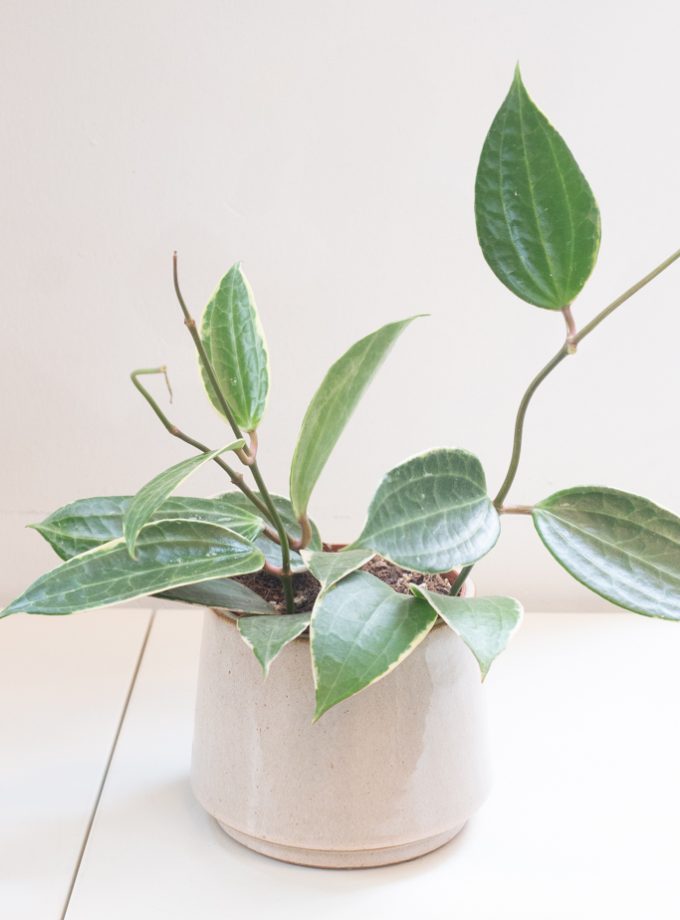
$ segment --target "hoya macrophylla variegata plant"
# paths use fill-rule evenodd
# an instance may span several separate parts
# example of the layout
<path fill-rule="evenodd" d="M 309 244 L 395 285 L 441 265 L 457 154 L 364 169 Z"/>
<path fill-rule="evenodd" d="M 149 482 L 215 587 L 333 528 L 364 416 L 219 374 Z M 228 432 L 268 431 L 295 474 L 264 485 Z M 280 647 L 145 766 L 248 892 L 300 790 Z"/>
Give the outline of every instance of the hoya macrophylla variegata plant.
<path fill-rule="evenodd" d="M 412 316 L 383 326 L 353 345 L 329 368 L 303 419 L 291 463 L 289 497 L 272 495 L 259 468 L 258 428 L 266 408 L 270 379 L 268 353 L 251 288 L 239 263 L 224 276 L 197 325 L 182 298 L 174 259 L 175 293 L 198 354 L 205 393 L 230 430 L 223 446 L 212 449 L 171 422 L 145 384 L 150 375 L 165 374 L 165 367 L 139 369 L 131 380 L 167 431 L 195 452 L 146 483 L 136 494 L 76 500 L 34 526 L 59 554 L 63 564 L 39 578 L 1 613 L 66 614 L 149 594 L 222 609 L 236 620 L 239 632 L 266 674 L 285 645 L 308 631 L 316 699 L 315 718 L 391 672 L 440 622 L 455 631 L 477 659 L 483 677 L 521 620 L 521 604 L 509 597 L 465 597 L 464 584 L 474 564 L 492 550 L 498 540 L 504 514 L 525 514 L 556 561 L 586 587 L 617 605 L 643 615 L 680 620 L 680 518 L 647 499 L 611 488 L 576 485 L 524 506 L 506 503 L 518 469 L 527 409 L 539 385 L 618 307 L 680 257 L 680 249 L 579 328 L 571 308 L 595 266 L 600 240 L 600 215 L 593 193 L 567 145 L 527 94 L 518 69 L 483 145 L 475 186 L 475 222 L 483 256 L 499 280 L 520 300 L 560 316 L 565 329 L 563 345 L 530 382 L 517 411 L 511 455 L 505 478 L 492 498 L 481 461 L 463 448 L 442 448 L 414 456 L 386 474 L 371 501 L 364 526 L 352 544 L 337 552 L 328 551 L 309 513 L 313 490 L 350 416 L 391 348 L 417 317 Z M 422 579 L 411 579 L 410 594 L 399 593 L 366 569 L 375 555 L 414 573 L 452 573 L 449 593 L 437 593 Z M 198 468 L 211 461 L 220 468 L 234 488 L 210 499 L 173 496 Z M 281 579 L 284 614 L 237 577 L 263 570 Z M 312 609 L 295 609 L 294 578 L 304 571 L 319 583 Z"/>

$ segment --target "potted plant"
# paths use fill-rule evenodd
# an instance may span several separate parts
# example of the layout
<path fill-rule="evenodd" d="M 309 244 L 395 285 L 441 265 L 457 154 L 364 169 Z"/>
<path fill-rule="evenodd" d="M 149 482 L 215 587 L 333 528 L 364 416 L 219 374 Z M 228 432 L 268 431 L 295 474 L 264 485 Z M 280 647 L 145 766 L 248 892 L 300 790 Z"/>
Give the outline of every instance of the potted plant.
<path fill-rule="evenodd" d="M 289 861 L 326 866 L 380 865 L 421 855 L 452 838 L 483 799 L 488 786 L 479 683 L 519 623 L 522 609 L 513 598 L 476 596 L 468 577 L 474 564 L 495 547 L 504 514 L 527 515 L 547 549 L 570 574 L 599 595 L 638 614 L 680 620 L 680 519 L 646 499 L 607 487 L 573 486 L 525 506 L 506 502 L 519 465 L 526 412 L 536 389 L 611 313 L 680 256 L 679 250 L 579 329 L 570 307 L 594 268 L 601 222 L 593 194 L 565 143 L 528 96 L 518 71 L 485 140 L 477 173 L 475 203 L 477 232 L 484 257 L 499 279 L 522 300 L 561 316 L 566 336 L 559 350 L 532 380 L 519 405 L 507 475 L 493 498 L 488 492 L 481 462 L 463 449 L 441 448 L 415 456 L 387 473 L 375 493 L 362 531 L 348 547 L 324 543 L 308 511 L 313 489 L 358 400 L 389 351 L 414 317 L 386 325 L 354 344 L 328 371 L 305 414 L 291 465 L 289 497 L 272 496 L 260 469 L 257 433 L 270 386 L 267 353 L 251 289 L 238 263 L 223 278 L 198 327 L 182 298 L 174 259 L 174 289 L 197 352 L 206 393 L 231 430 L 228 444 L 212 449 L 172 423 L 144 384 L 149 374 L 165 374 L 165 367 L 134 371 L 132 381 L 168 432 L 197 452 L 161 473 L 132 496 L 79 499 L 34 526 L 64 561 L 39 579 L 1 613 L 67 614 L 148 594 L 207 606 L 199 679 L 192 782 L 198 799 L 231 835 L 258 851 Z M 208 461 L 218 465 L 235 488 L 214 499 L 172 496 L 191 474 Z"/>

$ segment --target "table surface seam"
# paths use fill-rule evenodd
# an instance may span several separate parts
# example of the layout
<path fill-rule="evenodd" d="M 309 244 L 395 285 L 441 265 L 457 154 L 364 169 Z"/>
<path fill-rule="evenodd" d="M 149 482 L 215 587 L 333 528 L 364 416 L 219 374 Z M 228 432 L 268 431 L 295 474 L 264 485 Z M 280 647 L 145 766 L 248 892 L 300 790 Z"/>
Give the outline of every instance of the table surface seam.
<path fill-rule="evenodd" d="M 81 844 L 71 876 L 59 920 L 66 920 L 78 876 L 89 841 L 94 823 L 102 798 L 113 760 L 141 667 L 156 617 L 157 609 L 149 610 L 149 620 L 138 653 L 110 747 L 84 833 Z"/>

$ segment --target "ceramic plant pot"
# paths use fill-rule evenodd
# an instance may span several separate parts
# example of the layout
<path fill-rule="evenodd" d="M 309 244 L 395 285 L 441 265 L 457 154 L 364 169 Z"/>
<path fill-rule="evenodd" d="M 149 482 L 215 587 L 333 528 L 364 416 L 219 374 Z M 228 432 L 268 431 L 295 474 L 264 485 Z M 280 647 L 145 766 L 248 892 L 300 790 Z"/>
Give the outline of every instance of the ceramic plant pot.
<path fill-rule="evenodd" d="M 489 784 L 482 692 L 478 666 L 469 650 L 447 625 L 439 622 L 409 657 L 383 679 L 329 711 L 313 725 L 314 693 L 308 638 L 300 636 L 282 650 L 265 681 L 255 657 L 239 636 L 234 621 L 218 611 L 208 609 L 205 616 L 199 674 L 191 785 L 199 802 L 233 838 L 256 851 L 281 860 L 312 866 L 344 868 L 378 866 L 409 860 L 442 846 L 457 834 L 486 797 Z"/>

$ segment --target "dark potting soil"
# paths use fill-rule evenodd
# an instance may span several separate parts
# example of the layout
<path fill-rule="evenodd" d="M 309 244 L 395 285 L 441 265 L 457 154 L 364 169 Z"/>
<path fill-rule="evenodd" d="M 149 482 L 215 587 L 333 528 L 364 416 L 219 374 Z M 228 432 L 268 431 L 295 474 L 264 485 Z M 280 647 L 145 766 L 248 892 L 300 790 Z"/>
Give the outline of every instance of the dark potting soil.
<path fill-rule="evenodd" d="M 381 557 L 376 556 L 360 569 L 375 576 L 399 593 L 408 594 L 410 584 L 422 585 L 435 593 L 447 594 L 451 584 L 446 577 L 438 574 L 427 575 L 402 569 Z M 285 602 L 281 582 L 278 577 L 264 571 L 236 577 L 235 579 L 255 592 L 277 609 L 278 613 L 285 613 Z M 320 589 L 319 583 L 309 572 L 293 575 L 295 612 L 305 612 L 311 610 L 313 606 Z"/>

